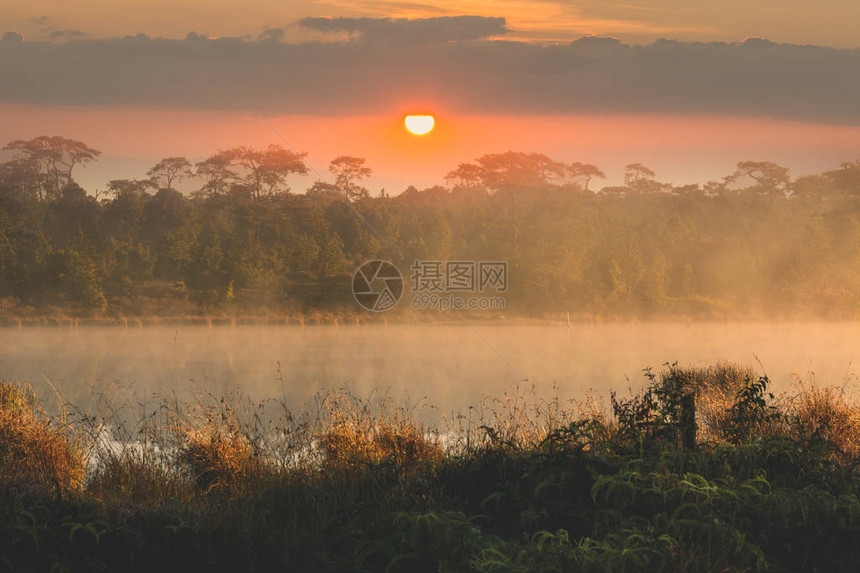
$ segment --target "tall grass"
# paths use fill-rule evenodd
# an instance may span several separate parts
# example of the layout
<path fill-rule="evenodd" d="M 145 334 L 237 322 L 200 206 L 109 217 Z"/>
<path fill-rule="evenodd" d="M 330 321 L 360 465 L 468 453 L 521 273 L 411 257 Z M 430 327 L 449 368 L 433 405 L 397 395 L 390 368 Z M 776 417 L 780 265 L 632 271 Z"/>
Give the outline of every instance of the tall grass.
<path fill-rule="evenodd" d="M 205 395 L 188 404 L 167 396 L 154 403 L 132 405 L 113 395 L 100 395 L 94 413 L 63 407 L 59 416 L 46 415 L 30 387 L 5 382 L 0 385 L 0 527 L 0 570 L 70 570 L 186 571 L 190 569 L 280 571 L 638 571 L 857 570 L 860 556 L 860 409 L 842 390 L 805 383 L 784 397 L 769 394 L 769 380 L 747 367 L 728 363 L 693 369 L 668 364 L 659 372 L 646 371 L 647 385 L 641 392 L 605 403 L 593 397 L 580 401 L 541 397 L 530 387 L 518 388 L 428 426 L 419 422 L 415 405 L 397 403 L 381 395 L 364 399 L 343 391 L 322 392 L 300 412 L 272 399 L 257 404 L 238 394 L 221 397 Z"/>
<path fill-rule="evenodd" d="M 0 384 L 0 482 L 3 486 L 27 489 L 53 490 L 57 494 L 77 490 L 83 485 L 86 471 L 85 461 L 76 438 L 76 432 L 68 427 L 64 418 L 48 416 L 40 406 L 32 389 L 26 385 L 15 385 L 3 380 Z"/>

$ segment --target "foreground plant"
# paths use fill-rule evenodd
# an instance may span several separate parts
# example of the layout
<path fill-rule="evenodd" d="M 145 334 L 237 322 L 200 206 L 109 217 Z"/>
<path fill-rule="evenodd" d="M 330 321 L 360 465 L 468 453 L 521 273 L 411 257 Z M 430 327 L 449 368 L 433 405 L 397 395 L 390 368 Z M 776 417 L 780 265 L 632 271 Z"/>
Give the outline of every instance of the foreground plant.
<path fill-rule="evenodd" d="M 71 490 L 77 490 L 82 486 L 86 473 L 85 461 L 81 452 L 71 437 L 69 429 L 61 418 L 48 416 L 39 405 L 34 391 L 27 385 L 16 385 L 6 382 L 0 382 L 0 484 L 6 488 L 17 488 L 27 490 L 49 490 L 59 495 Z"/>
<path fill-rule="evenodd" d="M 860 571 L 860 484 L 856 406 L 838 390 L 805 385 L 792 397 L 774 398 L 767 378 L 731 364 L 692 370 L 671 365 L 648 377 L 641 393 L 625 398 L 613 396 L 612 407 L 568 405 L 524 392 L 493 399 L 444 428 L 424 428 L 410 408 L 333 391 L 320 395 L 307 412 L 290 412 L 282 405 L 280 418 L 266 418 L 266 406 L 216 399 L 192 406 L 163 403 L 158 420 L 167 420 L 164 432 L 140 423 L 134 432 L 121 432 L 115 420 L 82 419 L 94 440 L 88 477 L 68 422 L 40 411 L 29 388 L 0 384 L 0 471 L 0 571 L 324 571 L 405 572 L 712 571 Z M 23 482 L 34 484 L 21 496 Z"/>

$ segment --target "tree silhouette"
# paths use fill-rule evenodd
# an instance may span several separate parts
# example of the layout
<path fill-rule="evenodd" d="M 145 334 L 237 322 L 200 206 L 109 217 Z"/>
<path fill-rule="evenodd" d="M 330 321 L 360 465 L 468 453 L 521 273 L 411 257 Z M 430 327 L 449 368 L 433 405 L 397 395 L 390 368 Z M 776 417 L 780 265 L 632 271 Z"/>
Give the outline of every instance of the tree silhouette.
<path fill-rule="evenodd" d="M 543 154 L 508 151 L 504 153 L 488 154 L 477 159 L 477 164 L 462 163 L 454 170 L 447 174 L 446 181 L 467 188 L 483 187 L 496 192 L 504 189 L 511 190 L 521 190 L 533 185 L 543 184 L 564 176 L 564 166 L 553 161 Z"/>
<path fill-rule="evenodd" d="M 226 194 L 232 182 L 238 179 L 238 175 L 235 171 L 230 169 L 232 158 L 232 154 L 224 151 L 221 151 L 201 162 L 196 163 L 195 176 L 203 180 L 204 184 L 200 191 L 200 194 L 209 196 Z"/>
<path fill-rule="evenodd" d="M 85 165 L 95 159 L 102 153 L 79 141 L 58 136 L 41 136 L 30 140 L 16 140 L 9 143 L 4 150 L 17 151 L 24 160 L 39 177 L 39 196 L 41 200 L 59 198 L 62 188 L 72 182 L 72 171 L 78 165 Z"/>
<path fill-rule="evenodd" d="M 790 181 L 789 169 L 772 162 L 741 161 L 737 164 L 735 173 L 725 178 L 727 183 L 733 183 L 747 177 L 752 179 L 762 192 L 767 193 L 785 190 Z"/>
<path fill-rule="evenodd" d="M 120 179 L 116 180 L 112 180 L 107 183 L 107 191 L 116 198 L 122 195 L 131 194 L 137 194 L 141 195 L 146 194 L 147 190 L 155 186 L 154 182 L 150 179 L 137 180 L 133 179 Z"/>
<path fill-rule="evenodd" d="M 483 187 L 483 170 L 481 166 L 468 163 L 460 163 L 457 168 L 451 171 L 444 177 L 447 184 L 457 188 L 476 189 Z"/>
<path fill-rule="evenodd" d="M 564 168 L 565 172 L 575 184 L 585 183 L 583 189 L 587 191 L 590 181 L 595 178 L 605 179 L 606 177 L 603 171 L 602 171 L 592 164 L 585 164 L 577 162 L 565 166 Z"/>
<path fill-rule="evenodd" d="M 342 190 L 347 199 L 354 200 L 353 199 L 370 196 L 368 191 L 357 184 L 357 182 L 372 175 L 372 169 L 365 166 L 366 159 L 352 156 L 339 156 L 331 161 L 328 170 L 336 176 L 336 186 Z"/>
<path fill-rule="evenodd" d="M 173 188 L 173 182 L 181 180 L 191 174 L 191 163 L 184 157 L 170 157 L 163 159 L 149 170 L 147 174 L 153 181 L 158 188 L 165 188 L 169 189 Z"/>
<path fill-rule="evenodd" d="M 283 148 L 279 145 L 271 145 L 263 151 L 245 146 L 238 147 L 217 153 L 203 162 L 197 164 L 197 175 L 208 179 L 203 188 L 204 192 L 219 194 L 234 188 L 238 191 L 248 193 L 256 202 L 283 193 L 288 193 L 290 189 L 286 179 L 293 174 L 306 174 L 308 170 L 304 162 L 304 153 L 300 154 Z"/>
<path fill-rule="evenodd" d="M 665 186 L 655 180 L 656 175 L 654 171 L 640 163 L 632 163 L 625 166 L 625 173 L 624 182 L 630 189 L 640 194 L 656 193 L 662 191 Z"/>

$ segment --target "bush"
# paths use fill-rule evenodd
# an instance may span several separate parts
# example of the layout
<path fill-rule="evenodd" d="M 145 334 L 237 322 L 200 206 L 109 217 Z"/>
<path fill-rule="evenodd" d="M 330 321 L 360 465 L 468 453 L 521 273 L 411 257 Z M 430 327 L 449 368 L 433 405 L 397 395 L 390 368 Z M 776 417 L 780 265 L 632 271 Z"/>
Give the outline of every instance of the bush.
<path fill-rule="evenodd" d="M 13 487 L 27 489 L 54 489 L 58 494 L 80 488 L 84 481 L 86 470 L 84 457 L 67 434 L 67 429 L 59 420 L 48 417 L 39 406 L 34 391 L 28 386 L 15 385 L 4 381 L 0 383 L 0 479 L 5 487 Z"/>
<path fill-rule="evenodd" d="M 229 408 L 226 413 L 221 415 L 211 411 L 204 412 L 205 424 L 183 423 L 177 424 L 176 431 L 179 437 L 179 445 L 177 458 L 180 465 L 189 471 L 197 486 L 205 492 L 217 490 L 233 490 L 243 485 L 250 479 L 260 474 L 262 467 L 257 444 L 247 436 Z"/>
<path fill-rule="evenodd" d="M 801 383 L 799 392 L 794 396 L 788 409 L 787 418 L 790 434 L 794 439 L 805 442 L 818 442 L 825 446 L 826 450 L 839 457 L 846 458 L 856 458 L 860 453 L 860 408 L 848 402 L 843 391 L 832 387 L 820 388 L 814 383 L 807 385 Z"/>
<path fill-rule="evenodd" d="M 404 466 L 411 466 L 420 461 L 437 460 L 442 457 L 442 448 L 424 432 L 422 428 L 404 412 L 395 412 L 389 415 L 385 410 L 385 404 L 378 406 L 383 410 L 375 413 L 369 403 L 360 403 L 346 395 L 328 395 L 324 401 L 328 417 L 328 425 L 321 432 L 319 443 L 324 462 L 329 466 L 344 467 L 358 467 L 382 463 L 392 463 Z"/>

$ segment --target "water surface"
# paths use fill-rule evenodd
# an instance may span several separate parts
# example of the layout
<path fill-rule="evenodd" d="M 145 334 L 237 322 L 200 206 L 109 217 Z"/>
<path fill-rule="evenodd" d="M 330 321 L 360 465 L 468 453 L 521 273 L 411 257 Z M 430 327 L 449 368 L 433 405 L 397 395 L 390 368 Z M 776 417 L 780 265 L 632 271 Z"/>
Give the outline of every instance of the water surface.
<path fill-rule="evenodd" d="M 533 385 L 541 395 L 579 398 L 590 391 L 600 394 L 642 387 L 644 367 L 660 368 L 666 361 L 703 367 L 723 359 L 764 368 L 778 390 L 791 388 L 793 376 L 828 384 L 844 384 L 854 394 L 855 359 L 860 348 L 860 323 L 784 323 L 776 324 L 593 324 L 572 326 L 450 325 L 333 326 L 93 327 L 0 328 L 0 378 L 30 382 L 45 399 L 54 397 L 48 380 L 66 400 L 87 407 L 94 391 L 123 387 L 124 395 L 136 397 L 176 392 L 182 399 L 207 392 L 218 396 L 236 389 L 258 400 L 268 397 L 282 398 L 296 408 L 322 388 L 346 387 L 364 396 L 376 388 L 399 400 L 423 401 L 450 412 L 480 403 L 482 396 L 499 395 L 518 386 Z"/>

